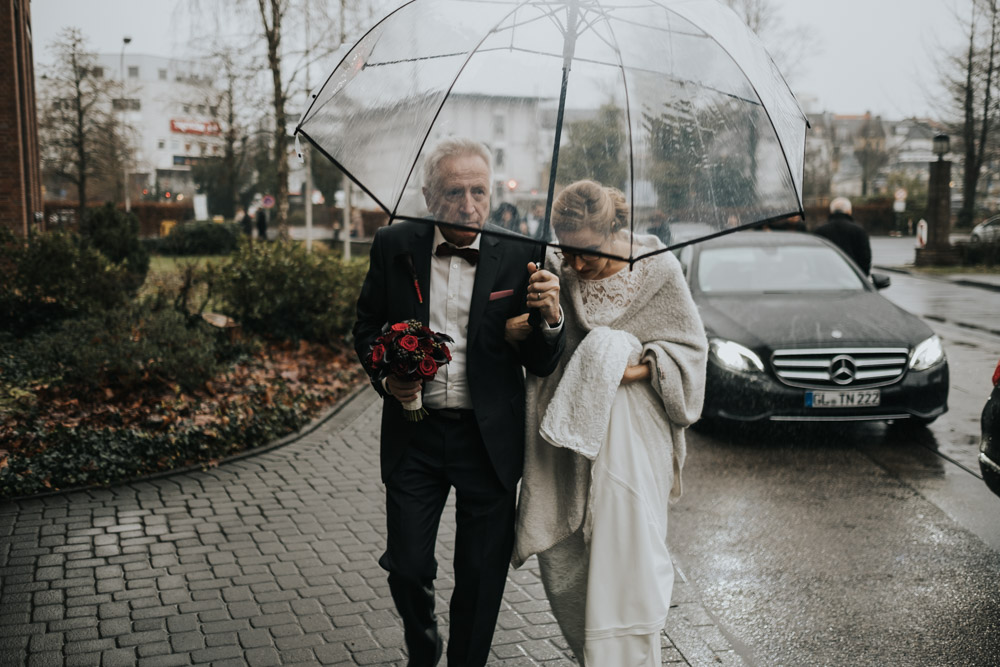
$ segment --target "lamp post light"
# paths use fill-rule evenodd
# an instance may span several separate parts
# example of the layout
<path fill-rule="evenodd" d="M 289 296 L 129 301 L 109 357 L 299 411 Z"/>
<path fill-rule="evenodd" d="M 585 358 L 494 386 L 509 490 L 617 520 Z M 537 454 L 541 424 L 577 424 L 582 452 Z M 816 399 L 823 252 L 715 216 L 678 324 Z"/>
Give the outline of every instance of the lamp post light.
<path fill-rule="evenodd" d="M 933 138 L 932 149 L 938 160 L 930 163 L 928 197 L 928 228 L 926 247 L 917 250 L 915 263 L 919 266 L 952 264 L 957 262 L 957 251 L 950 245 L 951 187 L 951 162 L 945 159 L 950 149 L 950 137 L 946 134 L 938 134 Z"/>
<path fill-rule="evenodd" d="M 124 57 L 125 47 L 130 44 L 131 40 L 130 36 L 124 36 L 120 57 L 120 72 L 122 84 L 121 107 L 121 114 L 122 120 L 121 124 L 123 153 L 123 180 L 124 202 L 126 212 L 130 212 L 130 191 L 129 184 L 128 149 L 126 145 L 126 115 L 127 103 L 125 98 L 126 88 L 126 82 L 124 62 Z"/>

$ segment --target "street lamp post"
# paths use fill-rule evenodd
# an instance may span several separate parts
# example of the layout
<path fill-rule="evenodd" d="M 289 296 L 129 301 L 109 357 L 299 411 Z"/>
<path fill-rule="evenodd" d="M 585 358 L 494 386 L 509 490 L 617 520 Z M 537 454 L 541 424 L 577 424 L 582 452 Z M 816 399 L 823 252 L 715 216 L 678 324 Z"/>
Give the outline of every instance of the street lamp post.
<path fill-rule="evenodd" d="M 937 157 L 936 161 L 930 163 L 928 202 L 928 230 L 926 247 L 916 249 L 916 266 L 950 265 L 958 262 L 958 251 L 950 245 L 951 185 L 951 161 L 944 159 L 950 149 L 950 140 L 947 134 L 939 134 L 933 138 L 933 151 Z"/>
<path fill-rule="evenodd" d="M 130 198 L 128 156 L 128 151 L 126 145 L 126 113 L 127 103 L 125 98 L 126 86 L 126 82 L 124 62 L 124 54 L 125 48 L 131 41 L 131 37 L 124 35 L 120 58 L 120 72 L 122 84 L 121 114 L 122 120 L 121 126 L 122 134 L 123 156 L 123 180 L 124 202 L 126 212 L 130 212 Z"/>

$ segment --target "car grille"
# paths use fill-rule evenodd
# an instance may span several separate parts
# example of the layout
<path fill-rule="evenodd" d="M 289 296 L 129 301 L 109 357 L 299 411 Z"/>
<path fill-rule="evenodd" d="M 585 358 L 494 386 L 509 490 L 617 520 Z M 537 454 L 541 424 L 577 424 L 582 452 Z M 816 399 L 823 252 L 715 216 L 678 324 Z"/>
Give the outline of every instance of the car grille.
<path fill-rule="evenodd" d="M 909 356 L 908 348 L 837 348 L 778 350 L 773 354 L 771 364 L 778 379 L 791 386 L 811 388 L 850 388 L 871 387 L 890 384 L 901 378 L 906 369 Z"/>

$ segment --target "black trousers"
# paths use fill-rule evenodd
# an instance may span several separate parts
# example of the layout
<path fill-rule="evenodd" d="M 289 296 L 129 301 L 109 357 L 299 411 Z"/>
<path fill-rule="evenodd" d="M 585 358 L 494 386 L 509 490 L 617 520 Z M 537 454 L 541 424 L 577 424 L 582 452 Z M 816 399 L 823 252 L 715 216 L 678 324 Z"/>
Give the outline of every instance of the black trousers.
<path fill-rule="evenodd" d="M 438 638 L 433 584 L 438 566 L 434 554 L 440 519 L 451 488 L 456 490 L 456 530 L 454 554 L 455 585 L 450 604 L 450 628 L 447 655 L 449 667 L 481 667 L 487 662 L 513 548 L 515 491 L 506 489 L 496 475 L 471 412 L 458 419 L 448 419 L 433 412 L 414 426 L 415 434 L 407 453 L 387 481 L 387 549 L 379 564 L 389 572 L 389 585 L 396 607 L 403 619 L 410 666 L 434 665 Z"/>

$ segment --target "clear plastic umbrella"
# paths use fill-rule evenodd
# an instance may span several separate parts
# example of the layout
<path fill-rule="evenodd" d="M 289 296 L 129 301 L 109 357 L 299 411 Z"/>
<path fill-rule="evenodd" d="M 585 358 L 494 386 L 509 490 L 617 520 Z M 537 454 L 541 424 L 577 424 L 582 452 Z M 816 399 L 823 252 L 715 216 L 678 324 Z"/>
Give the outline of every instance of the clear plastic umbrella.
<path fill-rule="evenodd" d="M 441 139 L 459 136 L 483 142 L 492 153 L 491 225 L 485 233 L 510 233 L 551 245 L 559 242 L 549 231 L 552 202 L 562 187 L 583 178 L 621 189 L 629 203 L 631 232 L 656 234 L 671 248 L 755 224 L 802 213 L 801 190 L 806 118 L 762 44 L 731 10 L 713 0 L 411 0 L 378 23 L 347 53 L 318 93 L 296 129 L 361 188 L 390 218 L 433 222 L 420 191 L 422 161 Z M 649 246 L 631 245 L 627 261 L 650 255 Z"/>

